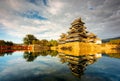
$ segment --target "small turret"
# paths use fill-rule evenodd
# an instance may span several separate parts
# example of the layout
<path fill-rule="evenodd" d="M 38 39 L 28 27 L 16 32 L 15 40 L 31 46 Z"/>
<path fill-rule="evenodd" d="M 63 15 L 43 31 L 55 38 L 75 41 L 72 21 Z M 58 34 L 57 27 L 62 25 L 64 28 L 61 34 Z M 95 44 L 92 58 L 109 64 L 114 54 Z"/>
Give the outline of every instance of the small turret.
<path fill-rule="evenodd" d="M 59 40 L 59 44 L 64 44 L 65 43 L 67 34 L 63 33 L 60 35 L 60 39 L 57 40 Z"/>

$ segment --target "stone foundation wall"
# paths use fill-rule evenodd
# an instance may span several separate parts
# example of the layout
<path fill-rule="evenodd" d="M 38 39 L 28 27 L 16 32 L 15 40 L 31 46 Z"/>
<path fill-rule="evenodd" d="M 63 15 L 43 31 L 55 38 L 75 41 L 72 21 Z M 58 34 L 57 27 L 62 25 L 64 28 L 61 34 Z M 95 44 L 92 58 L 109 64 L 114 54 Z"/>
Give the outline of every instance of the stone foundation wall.
<path fill-rule="evenodd" d="M 53 47 L 50 49 L 54 50 L 58 50 L 56 51 L 61 52 L 67 54 L 74 54 L 78 56 L 82 54 L 93 54 L 100 53 L 102 49 L 101 46 L 102 45 L 98 45 L 93 43 L 89 43 L 75 42 L 68 42 L 70 43 L 61 44 L 56 47 Z"/>

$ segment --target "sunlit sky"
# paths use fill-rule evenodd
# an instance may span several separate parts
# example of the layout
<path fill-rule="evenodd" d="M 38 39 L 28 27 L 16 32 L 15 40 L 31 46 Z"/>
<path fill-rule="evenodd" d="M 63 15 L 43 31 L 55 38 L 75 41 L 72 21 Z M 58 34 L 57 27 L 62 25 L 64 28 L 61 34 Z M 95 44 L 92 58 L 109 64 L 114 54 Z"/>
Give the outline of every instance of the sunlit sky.
<path fill-rule="evenodd" d="M 107 38 L 116 37 L 120 36 L 120 0 L 0 0 L 0 40 L 12 41 L 16 43 L 22 43 L 23 36 L 24 38 L 26 34 L 32 34 L 39 39 L 49 39 L 47 40 L 54 39 L 58 39 L 61 34 L 62 33 L 66 33 L 70 27 L 71 22 L 75 19 L 81 17 L 83 21 L 84 21 L 88 31 L 95 33 L 99 38 L 103 39 Z"/>

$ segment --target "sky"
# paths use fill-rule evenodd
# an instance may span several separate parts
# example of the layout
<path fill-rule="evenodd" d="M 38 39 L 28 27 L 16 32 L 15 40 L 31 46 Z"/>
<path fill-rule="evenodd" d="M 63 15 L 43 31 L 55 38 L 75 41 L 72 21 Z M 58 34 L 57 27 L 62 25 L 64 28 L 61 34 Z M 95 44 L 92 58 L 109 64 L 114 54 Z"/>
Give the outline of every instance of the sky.
<path fill-rule="evenodd" d="M 61 34 L 62 33 L 66 33 L 69 29 L 71 27 L 71 23 L 72 23 L 74 19 L 81 17 L 81 18 L 85 23 L 85 27 L 86 25 L 88 31 L 91 32 L 95 33 L 99 38 L 104 39 L 109 38 L 116 37 L 120 36 L 120 0 L 0 0 L 0 40 L 11 41 L 15 42 L 16 43 L 22 43 L 24 38 L 26 34 L 32 34 L 39 39 L 46 39 L 48 40 L 53 39 L 57 40 Z"/>

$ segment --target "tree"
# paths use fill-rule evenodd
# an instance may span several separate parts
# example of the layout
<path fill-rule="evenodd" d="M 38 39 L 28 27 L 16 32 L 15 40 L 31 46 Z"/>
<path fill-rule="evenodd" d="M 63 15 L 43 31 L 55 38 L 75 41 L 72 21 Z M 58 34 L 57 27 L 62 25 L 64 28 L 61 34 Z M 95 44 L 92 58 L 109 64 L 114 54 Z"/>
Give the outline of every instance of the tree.
<path fill-rule="evenodd" d="M 11 46 L 14 45 L 12 41 L 7 41 L 6 44 L 7 46 Z"/>
<path fill-rule="evenodd" d="M 55 40 L 50 40 L 48 44 L 48 46 L 57 46 L 58 44 L 59 43 Z"/>
<path fill-rule="evenodd" d="M 35 36 L 31 34 L 27 34 L 23 39 L 24 44 L 28 44 L 26 45 L 32 44 L 33 40 L 38 40 Z"/>
<path fill-rule="evenodd" d="M 114 44 L 120 45 L 120 39 L 113 39 L 115 40 L 111 40 L 107 43 Z"/>
<path fill-rule="evenodd" d="M 38 40 L 34 40 L 33 39 L 32 44 L 39 44 L 40 41 Z"/>
<path fill-rule="evenodd" d="M 40 45 L 43 46 L 47 46 L 48 44 L 48 40 L 44 39 L 40 40 L 35 42 L 35 43 Z"/>
<path fill-rule="evenodd" d="M 15 44 L 11 41 L 8 41 L 0 40 L 0 46 L 11 46 Z"/>
<path fill-rule="evenodd" d="M 5 41 L 4 40 L 0 40 L 0 45 L 3 46 L 5 45 Z"/>

